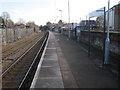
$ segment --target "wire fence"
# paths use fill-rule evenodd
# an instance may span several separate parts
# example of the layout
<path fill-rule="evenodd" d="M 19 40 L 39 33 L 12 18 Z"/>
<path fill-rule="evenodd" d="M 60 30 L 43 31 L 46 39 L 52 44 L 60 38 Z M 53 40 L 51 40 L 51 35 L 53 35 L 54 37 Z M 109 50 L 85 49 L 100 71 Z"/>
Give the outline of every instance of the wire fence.
<path fill-rule="evenodd" d="M 27 28 L 29 29 L 23 28 L 9 28 L 5 29 L 7 28 L 2 29 L 4 28 L 0 29 L 0 38 L 1 42 L 3 45 L 9 43 L 10 43 L 23 38 L 26 36 L 30 35 L 34 32 L 39 30 L 37 28 L 35 31 L 35 28 Z"/>

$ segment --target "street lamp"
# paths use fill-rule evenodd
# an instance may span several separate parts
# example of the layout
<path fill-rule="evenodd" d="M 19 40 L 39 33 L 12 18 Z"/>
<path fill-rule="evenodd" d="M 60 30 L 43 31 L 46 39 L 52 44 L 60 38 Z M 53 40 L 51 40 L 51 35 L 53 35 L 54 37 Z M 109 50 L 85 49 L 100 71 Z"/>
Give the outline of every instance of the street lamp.
<path fill-rule="evenodd" d="M 62 10 L 58 10 L 61 12 L 61 22 L 62 20 Z"/>
<path fill-rule="evenodd" d="M 69 28 L 68 33 L 68 39 L 70 39 L 70 9 L 69 0 L 68 1 L 68 30 Z"/>
<path fill-rule="evenodd" d="M 104 64 L 109 64 L 109 59 L 108 61 L 109 57 L 109 48 L 110 44 L 109 33 L 109 14 L 110 4 L 110 0 L 108 0 L 108 7 L 107 20 L 107 35 L 105 43 L 105 59 Z"/>

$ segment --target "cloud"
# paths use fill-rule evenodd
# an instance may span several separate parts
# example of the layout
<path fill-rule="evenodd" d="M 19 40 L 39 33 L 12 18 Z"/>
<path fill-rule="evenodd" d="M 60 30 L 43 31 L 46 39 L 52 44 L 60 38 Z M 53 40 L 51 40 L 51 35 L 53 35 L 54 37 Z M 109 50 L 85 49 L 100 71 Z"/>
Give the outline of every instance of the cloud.
<path fill-rule="evenodd" d="M 8 13 L 10 13 L 11 18 L 16 22 L 20 18 L 22 18 L 26 20 L 26 22 L 29 21 L 34 21 L 38 24 L 44 24 L 48 21 L 53 22 L 56 20 L 57 21 L 59 21 L 61 17 L 59 10 L 62 10 L 62 17 L 63 21 L 67 22 L 68 20 L 68 0 L 0 0 L 0 2 L 4 2 L 2 4 L 2 10 L 4 11 L 8 11 Z M 107 6 L 107 0 L 69 0 L 70 2 L 70 14 L 71 22 L 78 20 L 78 22 L 80 18 L 82 19 L 86 19 L 86 14 L 87 16 L 90 12 L 105 6 Z M 119 0 L 110 0 L 111 2 L 111 6 L 115 5 Z M 0 11 L 1 13 L 1 9 Z"/>
<path fill-rule="evenodd" d="M 17 10 L 11 10 L 12 13 L 17 14 L 21 14 L 21 11 Z"/>
<path fill-rule="evenodd" d="M 31 3 L 36 2 L 47 2 L 48 3 L 49 2 L 50 4 L 51 0 L 0 0 L 0 2 L 5 2 L 3 3 L 8 2 L 14 2 L 19 3 L 23 2 L 25 3 L 28 2 L 26 3 L 30 2 L 28 3 L 33 2 Z"/>

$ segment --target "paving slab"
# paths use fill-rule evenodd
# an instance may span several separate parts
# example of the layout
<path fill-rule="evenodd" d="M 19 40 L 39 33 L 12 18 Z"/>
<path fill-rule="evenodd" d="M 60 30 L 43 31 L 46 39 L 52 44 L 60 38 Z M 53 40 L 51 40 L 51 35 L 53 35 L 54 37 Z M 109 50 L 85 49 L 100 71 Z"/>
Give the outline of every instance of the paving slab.
<path fill-rule="evenodd" d="M 55 45 L 55 38 L 52 33 L 50 33 L 48 42 L 44 51 L 42 57 L 38 66 L 37 71 L 35 75 L 32 83 L 31 88 L 64 88 L 64 86 L 62 76 L 60 69 L 59 63 L 58 60 L 57 51 Z"/>
<path fill-rule="evenodd" d="M 42 78 L 38 79 L 36 83 L 35 88 L 59 88 L 63 87 L 63 82 L 62 84 L 61 78 L 57 78 L 51 77 L 53 78 L 48 77 L 50 78 Z"/>
<path fill-rule="evenodd" d="M 45 50 L 45 52 L 43 56 L 43 61 L 39 67 L 38 65 L 38 68 L 32 84 L 31 87 L 34 88 L 62 88 L 60 89 L 69 88 L 78 89 L 78 90 L 82 88 L 117 88 L 119 87 L 118 82 L 118 77 L 110 72 L 99 68 L 94 64 L 92 59 L 88 57 L 88 54 L 83 51 L 80 47 L 81 47 L 79 44 L 72 40 L 68 40 L 68 38 L 63 35 L 59 33 L 50 32 L 49 40 Z"/>

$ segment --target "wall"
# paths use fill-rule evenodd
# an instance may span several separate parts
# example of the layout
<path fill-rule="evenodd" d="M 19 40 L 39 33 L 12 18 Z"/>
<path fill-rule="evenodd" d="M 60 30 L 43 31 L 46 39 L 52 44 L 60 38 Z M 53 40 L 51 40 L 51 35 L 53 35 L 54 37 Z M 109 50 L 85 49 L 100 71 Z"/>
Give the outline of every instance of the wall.
<path fill-rule="evenodd" d="M 89 36 L 89 32 L 87 31 L 81 31 L 80 43 L 83 43 L 83 47 L 86 47 L 84 48 L 89 49 L 89 38 L 90 40 L 90 51 L 93 56 L 98 59 L 102 61 L 101 62 L 102 64 L 103 56 L 103 32 L 99 32 L 93 31 L 90 32 L 90 38 Z M 109 56 L 109 60 L 111 68 L 115 71 L 118 71 L 119 69 L 120 62 L 119 58 L 120 52 L 120 38 L 119 40 L 120 36 L 120 32 L 110 32 L 110 45 Z"/>
<path fill-rule="evenodd" d="M 89 31 L 81 31 L 79 34 L 81 35 L 75 35 L 75 31 L 71 31 L 71 39 L 76 40 L 82 47 L 88 51 L 90 47 L 90 51 L 91 55 L 92 56 L 96 59 L 94 60 L 99 60 L 96 62 L 98 62 L 100 66 L 103 62 L 103 32 L 101 31 L 91 31 L 89 35 Z M 111 31 L 110 34 L 110 46 L 109 55 L 109 59 L 111 70 L 115 71 L 115 72 L 119 70 L 120 68 L 119 69 L 120 62 L 119 58 L 120 54 L 120 32 Z M 63 33 L 64 35 L 68 36 L 68 30 L 64 30 Z M 74 37 L 76 36 L 80 36 L 79 37 L 79 40 L 77 39 L 78 37 Z M 90 44 L 89 42 L 90 39 Z M 90 34 L 90 38 L 89 36 Z"/>

